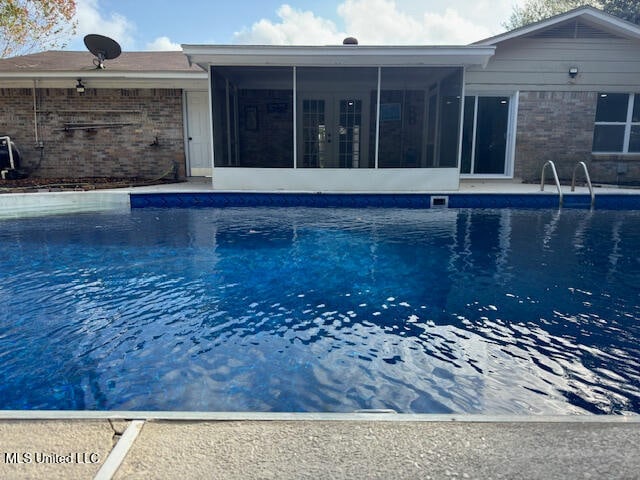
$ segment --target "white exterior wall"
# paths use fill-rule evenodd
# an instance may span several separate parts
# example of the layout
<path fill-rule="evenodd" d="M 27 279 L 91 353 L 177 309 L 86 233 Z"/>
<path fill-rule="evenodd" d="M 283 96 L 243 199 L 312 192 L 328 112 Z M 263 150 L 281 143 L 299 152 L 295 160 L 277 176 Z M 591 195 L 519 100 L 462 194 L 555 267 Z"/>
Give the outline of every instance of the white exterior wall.
<path fill-rule="evenodd" d="M 467 90 L 492 92 L 499 91 L 592 91 L 625 92 L 640 91 L 640 41 L 610 38 L 567 39 L 534 38 L 528 37 L 508 40 L 498 45 L 494 56 L 490 60 L 486 68 L 470 67 L 466 69 L 465 86 Z M 570 79 L 568 72 L 570 67 L 578 67 L 579 73 L 575 80 Z"/>
<path fill-rule="evenodd" d="M 459 185 L 459 173 L 457 168 L 391 169 L 333 169 L 301 168 L 295 169 L 261 168 L 219 167 L 213 169 L 213 186 L 215 190 L 236 191 L 264 191 L 331 192 L 417 192 L 458 190 Z"/>

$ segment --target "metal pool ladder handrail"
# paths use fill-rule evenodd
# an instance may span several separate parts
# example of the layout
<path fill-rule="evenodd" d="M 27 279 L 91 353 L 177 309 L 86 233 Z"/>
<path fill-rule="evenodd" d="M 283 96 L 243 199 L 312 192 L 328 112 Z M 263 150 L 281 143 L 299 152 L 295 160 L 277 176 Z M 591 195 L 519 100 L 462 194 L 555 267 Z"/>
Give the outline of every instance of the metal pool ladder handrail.
<path fill-rule="evenodd" d="M 581 165 L 585 174 L 586 180 L 590 195 L 591 199 L 591 207 L 593 208 L 595 201 L 595 194 L 591 182 L 587 167 L 584 161 L 579 161 L 574 168 L 572 177 L 571 190 L 574 193 L 575 189 L 576 172 Z"/>
<path fill-rule="evenodd" d="M 554 162 L 550 160 L 543 165 L 541 175 L 541 180 L 540 191 L 544 191 L 545 177 L 545 171 L 548 164 L 551 168 L 556 185 L 558 190 L 559 198 L 559 206 L 562 207 L 563 201 L 563 195 Z"/>

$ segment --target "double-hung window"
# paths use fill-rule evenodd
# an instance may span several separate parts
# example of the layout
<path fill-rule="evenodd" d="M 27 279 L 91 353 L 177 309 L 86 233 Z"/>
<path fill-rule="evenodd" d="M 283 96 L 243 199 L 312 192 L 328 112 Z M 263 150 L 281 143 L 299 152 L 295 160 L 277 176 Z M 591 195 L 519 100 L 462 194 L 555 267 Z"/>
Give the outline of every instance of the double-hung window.
<path fill-rule="evenodd" d="M 614 93 L 599 93 L 598 96 L 592 149 L 594 153 L 640 153 L 640 94 Z"/>

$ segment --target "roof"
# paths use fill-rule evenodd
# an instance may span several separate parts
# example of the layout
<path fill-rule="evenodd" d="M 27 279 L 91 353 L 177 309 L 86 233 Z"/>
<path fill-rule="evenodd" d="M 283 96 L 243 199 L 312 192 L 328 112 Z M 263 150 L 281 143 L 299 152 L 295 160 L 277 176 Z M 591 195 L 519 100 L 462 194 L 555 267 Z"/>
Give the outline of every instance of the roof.
<path fill-rule="evenodd" d="M 570 20 L 579 18 L 603 29 L 613 34 L 628 38 L 636 39 L 640 39 L 640 26 L 604 12 L 593 7 L 587 6 L 583 6 L 555 16 L 485 39 L 473 43 L 470 45 L 487 46 L 494 45 L 511 39 L 523 37 Z"/>
<path fill-rule="evenodd" d="M 205 68 L 209 65 L 288 66 L 431 66 L 486 65 L 489 59 L 495 53 L 495 46 L 374 46 L 351 45 L 329 46 L 279 46 L 257 45 L 192 45 L 184 44 L 182 48 L 189 61 Z"/>
<path fill-rule="evenodd" d="M 0 59 L 0 75 L 10 73 L 14 74 L 59 73 L 65 72 L 84 73 L 97 70 L 93 63 L 94 55 L 88 52 L 80 51 L 47 51 L 22 56 Z M 106 69 L 99 72 L 104 74 L 109 72 L 170 73 L 182 74 L 189 73 L 203 73 L 197 65 L 190 65 L 185 55 L 180 51 L 170 51 L 148 52 L 123 52 L 118 58 L 105 61 Z"/>

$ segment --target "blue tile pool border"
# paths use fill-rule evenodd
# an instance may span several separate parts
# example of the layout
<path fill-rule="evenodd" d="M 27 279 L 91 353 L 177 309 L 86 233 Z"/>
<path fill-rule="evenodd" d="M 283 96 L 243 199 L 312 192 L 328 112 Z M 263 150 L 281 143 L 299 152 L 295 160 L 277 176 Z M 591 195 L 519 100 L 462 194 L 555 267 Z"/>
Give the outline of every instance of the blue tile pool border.
<path fill-rule="evenodd" d="M 238 192 L 197 192 L 189 193 L 134 193 L 130 195 L 131 208 L 148 208 L 241 207 L 322 207 L 361 208 L 373 207 L 384 208 L 434 208 L 431 204 L 432 197 L 446 198 L 446 205 L 450 208 L 558 208 L 558 196 L 549 194 L 501 194 L 495 193 L 477 194 L 458 193 L 442 194 L 383 194 L 369 193 L 351 194 L 329 193 L 280 193 Z M 602 194 L 596 196 L 595 209 L 640 209 L 640 191 L 639 194 Z M 563 208 L 590 208 L 590 196 L 583 194 L 564 195 Z"/>

